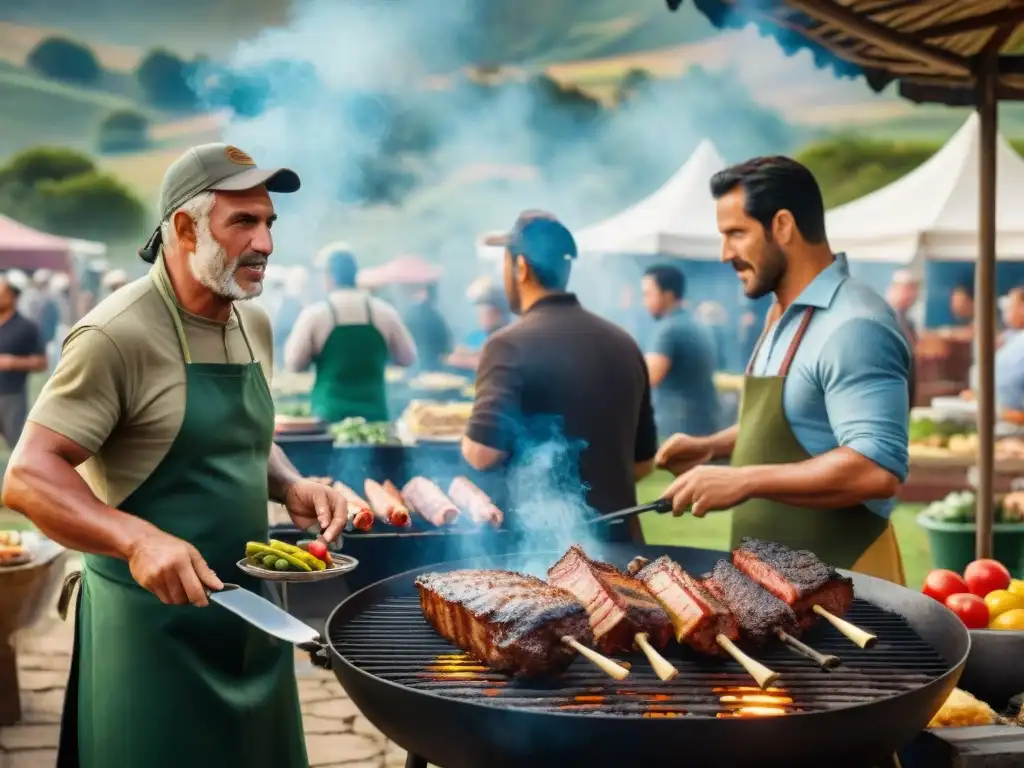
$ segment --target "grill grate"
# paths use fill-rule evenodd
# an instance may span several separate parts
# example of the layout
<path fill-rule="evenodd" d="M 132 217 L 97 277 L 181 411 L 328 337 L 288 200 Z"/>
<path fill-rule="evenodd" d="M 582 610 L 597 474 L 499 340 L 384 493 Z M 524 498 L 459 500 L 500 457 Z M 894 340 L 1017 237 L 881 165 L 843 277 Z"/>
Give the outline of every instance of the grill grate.
<path fill-rule="evenodd" d="M 761 717 L 801 712 L 820 712 L 854 706 L 919 688 L 949 670 L 949 664 L 913 631 L 903 618 L 857 598 L 845 618 L 879 637 L 871 650 L 861 650 L 823 621 L 802 639 L 819 651 L 841 657 L 843 665 L 828 673 L 777 642 L 753 652 L 753 656 L 782 675 L 776 687 L 762 692 L 735 661 L 714 662 L 673 644 L 663 653 L 681 672 L 673 681 L 659 681 L 641 652 L 624 657 L 631 665 L 631 676 L 617 683 L 583 659 L 577 659 L 559 678 L 550 680 L 514 680 L 494 672 L 440 638 L 423 617 L 417 596 L 392 596 L 370 607 L 340 629 L 330 631 L 331 644 L 349 663 L 382 679 L 424 692 L 499 707 L 546 711 L 611 714 L 639 718 L 678 717 Z"/>

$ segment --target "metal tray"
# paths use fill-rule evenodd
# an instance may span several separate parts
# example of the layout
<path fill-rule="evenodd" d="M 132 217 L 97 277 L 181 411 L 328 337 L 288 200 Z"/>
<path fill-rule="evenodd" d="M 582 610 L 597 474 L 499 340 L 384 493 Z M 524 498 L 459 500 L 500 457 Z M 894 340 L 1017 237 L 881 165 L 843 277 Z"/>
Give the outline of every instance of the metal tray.
<path fill-rule="evenodd" d="M 324 570 L 307 572 L 301 571 L 275 571 L 251 565 L 246 558 L 240 559 L 236 564 L 239 569 L 249 575 L 263 580 L 296 583 L 308 583 L 328 580 L 351 572 L 359 565 L 359 561 L 352 556 L 332 552 L 333 564 Z"/>

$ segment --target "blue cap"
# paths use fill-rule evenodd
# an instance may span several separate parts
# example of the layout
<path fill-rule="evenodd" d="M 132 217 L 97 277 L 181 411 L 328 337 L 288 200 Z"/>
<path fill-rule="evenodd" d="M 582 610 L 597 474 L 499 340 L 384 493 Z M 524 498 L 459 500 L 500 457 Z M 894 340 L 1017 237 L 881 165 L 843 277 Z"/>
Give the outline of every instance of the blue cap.
<path fill-rule="evenodd" d="M 527 210 L 520 214 L 510 232 L 486 237 L 484 243 L 491 246 L 503 246 L 514 256 L 521 255 L 535 268 L 542 271 L 559 271 L 578 255 L 575 241 L 569 230 L 552 214 L 537 210 Z"/>

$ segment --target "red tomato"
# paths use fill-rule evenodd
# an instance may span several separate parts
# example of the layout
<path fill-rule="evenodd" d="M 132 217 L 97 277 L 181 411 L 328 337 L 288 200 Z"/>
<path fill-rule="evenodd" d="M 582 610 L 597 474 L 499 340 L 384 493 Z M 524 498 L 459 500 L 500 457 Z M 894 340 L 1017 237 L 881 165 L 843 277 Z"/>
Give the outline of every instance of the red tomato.
<path fill-rule="evenodd" d="M 944 604 L 958 616 L 968 629 L 986 629 L 989 621 L 989 610 L 983 599 L 973 594 L 956 594 L 948 597 Z"/>
<path fill-rule="evenodd" d="M 1011 575 L 1007 568 L 997 561 L 989 559 L 982 559 L 970 563 L 965 570 L 964 577 L 970 592 L 980 597 L 984 597 L 992 591 L 1005 589 L 1010 585 Z"/>
<path fill-rule="evenodd" d="M 943 604 L 951 595 L 971 592 L 966 582 L 958 573 L 945 569 L 938 569 L 931 572 L 927 575 L 922 592 Z"/>
<path fill-rule="evenodd" d="M 308 545 L 308 552 L 315 557 L 327 563 L 327 548 L 323 541 L 315 540 Z"/>

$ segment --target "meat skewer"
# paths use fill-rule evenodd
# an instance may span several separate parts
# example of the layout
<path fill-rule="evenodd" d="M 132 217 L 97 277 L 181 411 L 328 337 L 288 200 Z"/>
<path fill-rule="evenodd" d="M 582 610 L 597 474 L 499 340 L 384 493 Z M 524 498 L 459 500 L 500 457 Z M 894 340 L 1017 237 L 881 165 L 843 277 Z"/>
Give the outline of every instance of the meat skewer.
<path fill-rule="evenodd" d="M 400 503 L 404 506 L 405 502 L 398 488 L 389 480 L 385 480 L 382 487 Z"/>
<path fill-rule="evenodd" d="M 507 571 L 489 570 L 462 570 L 448 573 L 429 573 L 419 576 L 415 583 L 420 595 L 421 608 L 427 620 L 442 637 L 499 672 L 526 677 L 558 674 L 568 667 L 578 652 L 618 681 L 628 676 L 628 669 L 585 647 L 593 638 L 586 610 L 572 594 L 531 576 Z"/>
<path fill-rule="evenodd" d="M 414 477 L 403 487 L 401 495 L 410 509 L 420 515 L 429 522 L 438 527 L 455 523 L 459 515 L 459 510 L 435 483 L 423 477 Z"/>
<path fill-rule="evenodd" d="M 467 478 L 459 476 L 453 479 L 448 490 L 448 496 L 461 510 L 465 511 L 472 521 L 478 524 L 487 523 L 499 529 L 503 522 L 503 513 L 493 502 L 490 497 Z"/>
<path fill-rule="evenodd" d="M 589 616 L 596 644 L 604 653 L 611 654 L 631 650 L 634 645 L 641 648 L 660 680 L 670 680 L 678 675 L 678 670 L 656 650 L 666 646 L 672 634 L 671 622 L 666 612 L 644 587 L 632 577 L 607 564 L 591 560 L 579 546 L 574 545 L 548 571 L 548 583 L 571 592 L 585 606 Z"/>
<path fill-rule="evenodd" d="M 333 487 L 343 495 L 347 502 L 349 518 L 353 528 L 357 530 L 368 531 L 372 529 L 374 519 L 374 515 L 368 503 L 346 485 L 340 482 L 335 482 Z"/>
<path fill-rule="evenodd" d="M 408 527 L 411 523 L 411 516 L 405 506 L 394 498 L 384 487 L 367 477 L 364 483 L 364 490 L 372 510 L 379 519 L 391 525 L 398 527 Z"/>
<path fill-rule="evenodd" d="M 703 582 L 707 588 L 724 602 L 735 616 L 745 635 L 756 644 L 762 644 L 775 637 L 790 648 L 813 661 L 825 670 L 833 669 L 842 662 L 837 656 L 822 654 L 798 640 L 793 633 L 798 632 L 799 623 L 796 615 L 790 607 L 753 581 L 727 561 L 721 559 L 716 565 L 712 574 L 706 577 Z"/>
<path fill-rule="evenodd" d="M 739 638 L 739 626 L 736 618 L 720 600 L 670 558 L 663 556 L 639 568 L 636 574 L 637 578 L 661 604 L 671 619 L 676 639 L 681 644 L 687 645 L 698 652 L 710 655 L 728 654 L 748 672 L 763 690 L 777 681 L 779 675 L 743 652 L 733 642 Z M 635 559 L 630 566 L 636 569 L 640 565 Z"/>
<path fill-rule="evenodd" d="M 852 580 L 842 576 L 833 568 L 824 563 L 813 553 L 807 550 L 794 550 L 779 543 L 745 537 L 732 555 L 734 566 L 755 582 L 792 608 L 798 619 L 801 630 L 806 630 L 822 616 L 845 636 L 861 648 L 871 648 L 877 641 L 877 637 L 840 618 L 850 608 L 854 597 Z"/>

